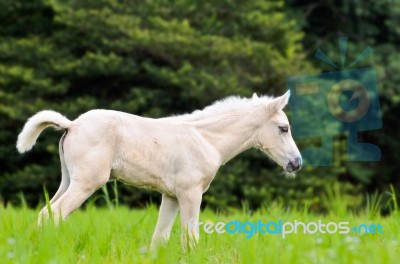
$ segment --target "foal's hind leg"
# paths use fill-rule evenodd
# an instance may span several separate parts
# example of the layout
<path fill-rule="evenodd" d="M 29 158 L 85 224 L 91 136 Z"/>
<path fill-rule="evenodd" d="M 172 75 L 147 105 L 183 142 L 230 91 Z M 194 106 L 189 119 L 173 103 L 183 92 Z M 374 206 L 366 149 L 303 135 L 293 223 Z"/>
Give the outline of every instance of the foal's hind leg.
<path fill-rule="evenodd" d="M 66 167 L 70 177 L 70 182 L 67 189 L 51 206 L 52 211 L 55 222 L 57 223 L 61 220 L 63 220 L 73 211 L 82 205 L 85 200 L 109 180 L 111 168 L 111 161 L 106 149 L 100 147 L 88 149 L 79 149 L 73 148 L 69 149 L 65 149 L 65 159 Z"/>
<path fill-rule="evenodd" d="M 68 170 L 65 162 L 63 146 L 64 140 L 67 133 L 64 133 L 59 143 L 59 151 L 61 167 L 62 176 L 60 185 L 56 193 L 52 198 L 49 203 L 52 204 L 66 192 L 70 183 L 70 178 Z M 41 225 L 43 219 L 44 219 L 48 218 L 48 214 L 49 214 L 47 205 L 40 211 L 39 216 L 38 224 Z"/>
<path fill-rule="evenodd" d="M 73 211 L 81 206 L 85 200 L 91 196 L 92 194 L 108 181 L 110 171 L 108 170 L 99 174 L 95 172 L 90 176 L 86 174 L 81 174 L 77 175 L 77 179 L 74 179 L 74 176 L 71 177 L 71 181 L 69 186 L 66 192 L 55 202 L 51 206 L 55 222 L 57 223 L 61 221 L 66 219 Z M 93 182 L 87 179 L 94 175 L 99 176 L 97 180 Z M 80 180 L 79 178 L 84 178 L 84 180 Z"/>
<path fill-rule="evenodd" d="M 64 148 L 63 146 L 65 138 L 68 132 L 65 132 L 61 138 L 59 144 L 59 151 L 61 167 L 62 177 L 60 185 L 56 193 L 50 201 L 50 204 L 54 203 L 56 200 L 64 194 L 68 187 L 70 182 L 70 178 L 68 170 L 65 162 L 64 153 Z"/>
<path fill-rule="evenodd" d="M 85 185 L 80 182 L 76 181 L 72 181 L 68 189 L 52 206 L 55 222 L 59 222 L 61 220 L 65 220 L 73 211 L 81 206 L 85 200 L 91 196 L 94 192 L 107 182 L 106 180 L 104 183 L 93 185 Z"/>

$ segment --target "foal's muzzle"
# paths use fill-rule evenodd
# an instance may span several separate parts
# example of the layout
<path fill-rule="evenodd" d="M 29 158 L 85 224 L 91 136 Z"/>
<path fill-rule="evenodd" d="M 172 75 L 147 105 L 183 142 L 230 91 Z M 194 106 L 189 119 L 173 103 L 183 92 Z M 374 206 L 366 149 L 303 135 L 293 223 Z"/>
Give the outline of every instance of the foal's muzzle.
<path fill-rule="evenodd" d="M 289 161 L 289 162 L 286 166 L 286 171 L 290 172 L 294 172 L 299 170 L 300 169 L 302 164 L 302 160 L 301 157 L 298 157 L 293 160 Z"/>

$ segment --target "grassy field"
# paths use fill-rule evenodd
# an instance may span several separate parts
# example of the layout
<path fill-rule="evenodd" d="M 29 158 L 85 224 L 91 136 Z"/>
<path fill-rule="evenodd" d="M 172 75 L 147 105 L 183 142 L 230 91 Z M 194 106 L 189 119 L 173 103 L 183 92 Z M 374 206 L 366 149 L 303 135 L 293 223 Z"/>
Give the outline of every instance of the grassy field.
<path fill-rule="evenodd" d="M 371 213 L 371 209 L 356 215 L 338 210 L 324 216 L 313 215 L 306 210 L 297 210 L 285 209 L 273 203 L 267 208 L 252 212 L 247 210 L 233 211 L 223 214 L 217 214 L 207 210 L 201 213 L 201 221 L 226 222 L 237 220 L 244 222 L 260 220 L 264 222 L 281 220 L 288 221 L 318 222 L 319 219 L 324 223 L 345 221 L 350 222 L 350 226 L 362 224 L 381 224 L 383 234 L 358 234 L 354 232 L 347 234 L 290 234 L 284 240 L 280 234 L 256 234 L 248 239 L 242 234 L 207 234 L 200 230 L 200 242 L 196 250 L 184 254 L 181 249 L 179 219 L 175 223 L 169 243 L 164 247 L 156 251 L 149 251 L 148 248 L 157 218 L 158 209 L 154 205 L 145 209 L 133 210 L 124 207 L 100 208 L 89 206 L 74 213 L 68 220 L 57 227 L 49 224 L 39 229 L 36 224 L 38 210 L 8 207 L 0 209 L 0 263 L 364 263 L 397 263 L 400 258 L 400 215 L 395 212 L 386 218 Z"/>

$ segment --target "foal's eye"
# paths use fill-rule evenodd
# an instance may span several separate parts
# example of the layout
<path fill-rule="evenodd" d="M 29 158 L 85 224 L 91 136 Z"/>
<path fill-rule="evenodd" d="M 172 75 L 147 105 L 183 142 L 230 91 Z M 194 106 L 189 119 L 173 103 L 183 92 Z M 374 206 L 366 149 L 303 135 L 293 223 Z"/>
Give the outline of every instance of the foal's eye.
<path fill-rule="evenodd" d="M 279 132 L 282 133 L 287 133 L 288 131 L 288 126 L 279 126 Z"/>

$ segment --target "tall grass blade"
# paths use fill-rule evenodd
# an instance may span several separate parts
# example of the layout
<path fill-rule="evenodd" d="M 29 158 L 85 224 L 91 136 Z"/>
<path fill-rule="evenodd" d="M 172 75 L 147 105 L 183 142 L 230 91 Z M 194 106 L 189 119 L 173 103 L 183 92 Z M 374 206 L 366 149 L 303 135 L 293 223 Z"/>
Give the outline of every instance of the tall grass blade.
<path fill-rule="evenodd" d="M 366 207 L 366 214 L 367 214 L 369 218 L 375 218 L 380 213 L 381 209 L 381 204 L 383 195 L 381 193 L 379 196 L 378 192 L 376 192 L 371 195 L 367 194 L 366 197 L 367 204 Z"/>
<path fill-rule="evenodd" d="M 48 211 L 49 219 L 52 222 L 50 223 L 54 223 L 54 217 L 50 202 L 49 195 L 45 186 L 43 186 L 43 190 L 45 198 L 46 207 Z"/>
<path fill-rule="evenodd" d="M 347 212 L 348 204 L 348 202 L 342 193 L 340 189 L 340 184 L 336 182 L 332 185 L 327 185 L 326 188 L 326 192 L 324 196 L 322 198 L 322 203 L 324 204 L 325 208 L 327 208 L 329 213 L 332 213 L 338 216 L 345 216 Z"/>
<path fill-rule="evenodd" d="M 393 213 L 397 213 L 399 212 L 398 207 L 398 205 L 396 193 L 392 184 L 390 184 L 390 192 L 387 192 L 387 193 L 390 197 L 386 205 L 392 212 Z"/>
<path fill-rule="evenodd" d="M 119 206 L 119 196 L 117 182 L 115 179 L 113 182 L 113 187 L 114 201 L 115 207 L 118 208 Z"/>
<path fill-rule="evenodd" d="M 21 192 L 19 192 L 18 195 L 19 200 L 22 208 L 25 209 L 27 209 L 28 208 L 26 200 L 24 194 Z"/>
<path fill-rule="evenodd" d="M 107 185 L 106 184 L 102 186 L 103 196 L 104 199 L 106 203 L 108 208 L 111 210 L 113 209 L 113 205 L 107 188 Z"/>

